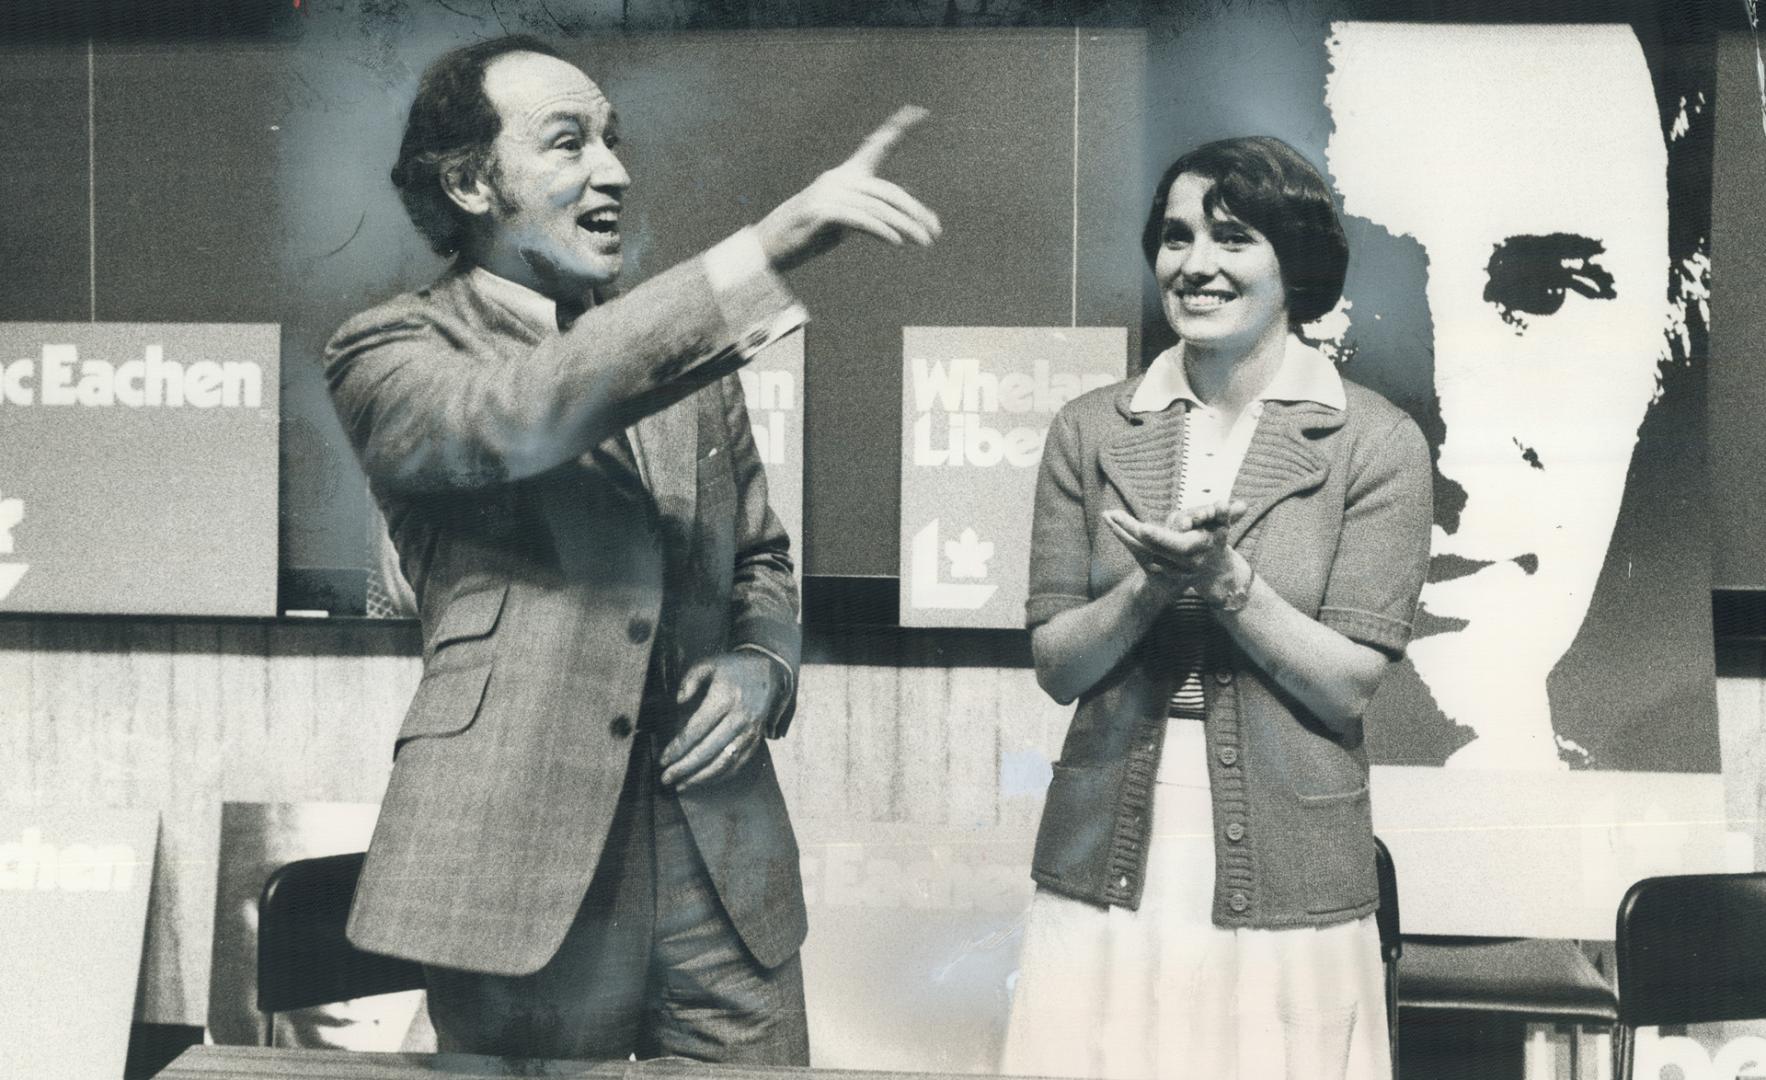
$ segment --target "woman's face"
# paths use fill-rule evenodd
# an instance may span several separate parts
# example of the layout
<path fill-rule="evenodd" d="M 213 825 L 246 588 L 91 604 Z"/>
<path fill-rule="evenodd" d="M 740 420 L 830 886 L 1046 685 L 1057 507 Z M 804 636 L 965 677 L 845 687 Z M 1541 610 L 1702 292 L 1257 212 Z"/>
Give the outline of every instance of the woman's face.
<path fill-rule="evenodd" d="M 1544 680 L 1578 633 L 1605 559 L 1638 430 L 1656 389 L 1666 312 L 1667 232 L 1666 156 L 1647 64 L 1625 27 L 1554 28 L 1550 31 L 1353 24 L 1334 26 L 1327 100 L 1335 122 L 1327 157 L 1348 213 L 1417 239 L 1428 255 L 1427 299 L 1434 328 L 1434 384 L 1445 429 L 1438 471 L 1466 495 L 1462 511 L 1438 506 L 1430 580 L 1422 596 L 1427 613 L 1466 624 L 1413 645 L 1413 660 L 1446 714 L 1475 730 L 1504 764 L 1557 765 Z"/>
<path fill-rule="evenodd" d="M 1188 344 L 1247 348 L 1268 332 L 1273 324 L 1287 327 L 1286 293 L 1274 248 L 1258 230 L 1231 216 L 1226 207 L 1218 204 L 1212 216 L 1204 211 L 1203 199 L 1214 183 L 1199 175 L 1184 173 L 1172 183 L 1167 196 L 1164 229 L 1153 267 L 1166 317 L 1173 330 Z"/>

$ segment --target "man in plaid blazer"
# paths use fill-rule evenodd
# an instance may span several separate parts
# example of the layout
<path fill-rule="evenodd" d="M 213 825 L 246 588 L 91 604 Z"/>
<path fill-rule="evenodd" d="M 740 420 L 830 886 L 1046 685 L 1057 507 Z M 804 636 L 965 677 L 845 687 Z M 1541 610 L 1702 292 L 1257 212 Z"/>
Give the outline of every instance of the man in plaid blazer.
<path fill-rule="evenodd" d="M 394 768 L 348 928 L 358 947 L 422 961 L 442 1049 L 536 1057 L 614 1058 L 676 1055 L 714 1061 L 808 1064 L 798 949 L 807 930 L 796 845 L 763 736 L 781 736 L 792 715 L 800 636 L 788 540 L 770 508 L 735 369 L 806 317 L 781 276 L 853 232 L 925 246 L 939 233 L 938 219 L 876 169 L 919 112 L 903 109 L 841 163 L 751 227 L 613 300 L 606 297 L 621 267 L 620 208 L 630 180 L 616 156 L 617 117 L 597 86 L 540 40 L 505 37 L 446 54 L 424 74 L 392 177 L 415 224 L 454 265 L 434 284 L 371 309 L 341 327 L 326 352 L 327 380 L 417 598 L 424 641 L 422 679 L 398 736 Z"/>

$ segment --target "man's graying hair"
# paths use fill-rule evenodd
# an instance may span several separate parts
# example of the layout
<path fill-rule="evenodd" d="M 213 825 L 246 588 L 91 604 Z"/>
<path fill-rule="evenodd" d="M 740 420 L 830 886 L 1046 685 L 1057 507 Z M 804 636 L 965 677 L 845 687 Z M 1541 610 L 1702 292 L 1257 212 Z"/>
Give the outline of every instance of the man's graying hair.
<path fill-rule="evenodd" d="M 563 59 L 554 47 L 531 35 L 509 35 L 452 50 L 434 61 L 424 72 L 410 110 L 391 179 L 411 220 L 437 254 L 450 257 L 462 248 L 472 217 L 455 204 L 444 191 L 441 178 L 451 169 L 464 168 L 470 174 L 495 174 L 491 150 L 501 126 L 500 115 L 484 91 L 484 73 L 491 62 L 508 53 L 527 52 Z"/>

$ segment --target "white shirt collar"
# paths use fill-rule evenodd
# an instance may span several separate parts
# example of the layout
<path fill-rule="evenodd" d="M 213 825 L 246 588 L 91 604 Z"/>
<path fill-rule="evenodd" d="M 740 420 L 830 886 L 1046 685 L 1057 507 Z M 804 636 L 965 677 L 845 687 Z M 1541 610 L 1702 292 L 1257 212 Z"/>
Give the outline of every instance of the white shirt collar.
<path fill-rule="evenodd" d="M 480 266 L 475 266 L 470 272 L 475 284 L 485 293 L 542 333 L 557 333 L 557 305 L 553 300 L 526 286 L 495 274 Z"/>
<path fill-rule="evenodd" d="M 1332 362 L 1316 349 L 1289 335 L 1286 340 L 1282 363 L 1274 376 L 1253 401 L 1309 401 L 1339 410 L 1346 409 L 1346 398 L 1341 378 Z M 1180 398 L 1199 406 L 1203 405 L 1189 383 L 1182 359 L 1181 343 L 1162 352 L 1149 366 L 1130 402 L 1130 410 L 1137 413 L 1163 411 Z"/>

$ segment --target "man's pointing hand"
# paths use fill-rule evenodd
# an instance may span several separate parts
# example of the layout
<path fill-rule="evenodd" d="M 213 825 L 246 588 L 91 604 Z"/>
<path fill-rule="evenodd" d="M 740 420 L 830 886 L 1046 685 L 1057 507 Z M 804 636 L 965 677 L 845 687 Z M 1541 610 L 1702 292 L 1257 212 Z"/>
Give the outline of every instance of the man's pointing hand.
<path fill-rule="evenodd" d="M 876 175 L 890 152 L 909 130 L 929 114 L 919 106 L 903 106 L 875 130 L 846 161 L 817 177 L 811 184 L 775 208 L 756 227 L 763 249 L 773 267 L 785 272 L 833 248 L 848 231 L 863 232 L 894 246 L 901 246 L 910 241 L 922 247 L 930 246 L 942 231 L 938 216 L 899 186 Z"/>

